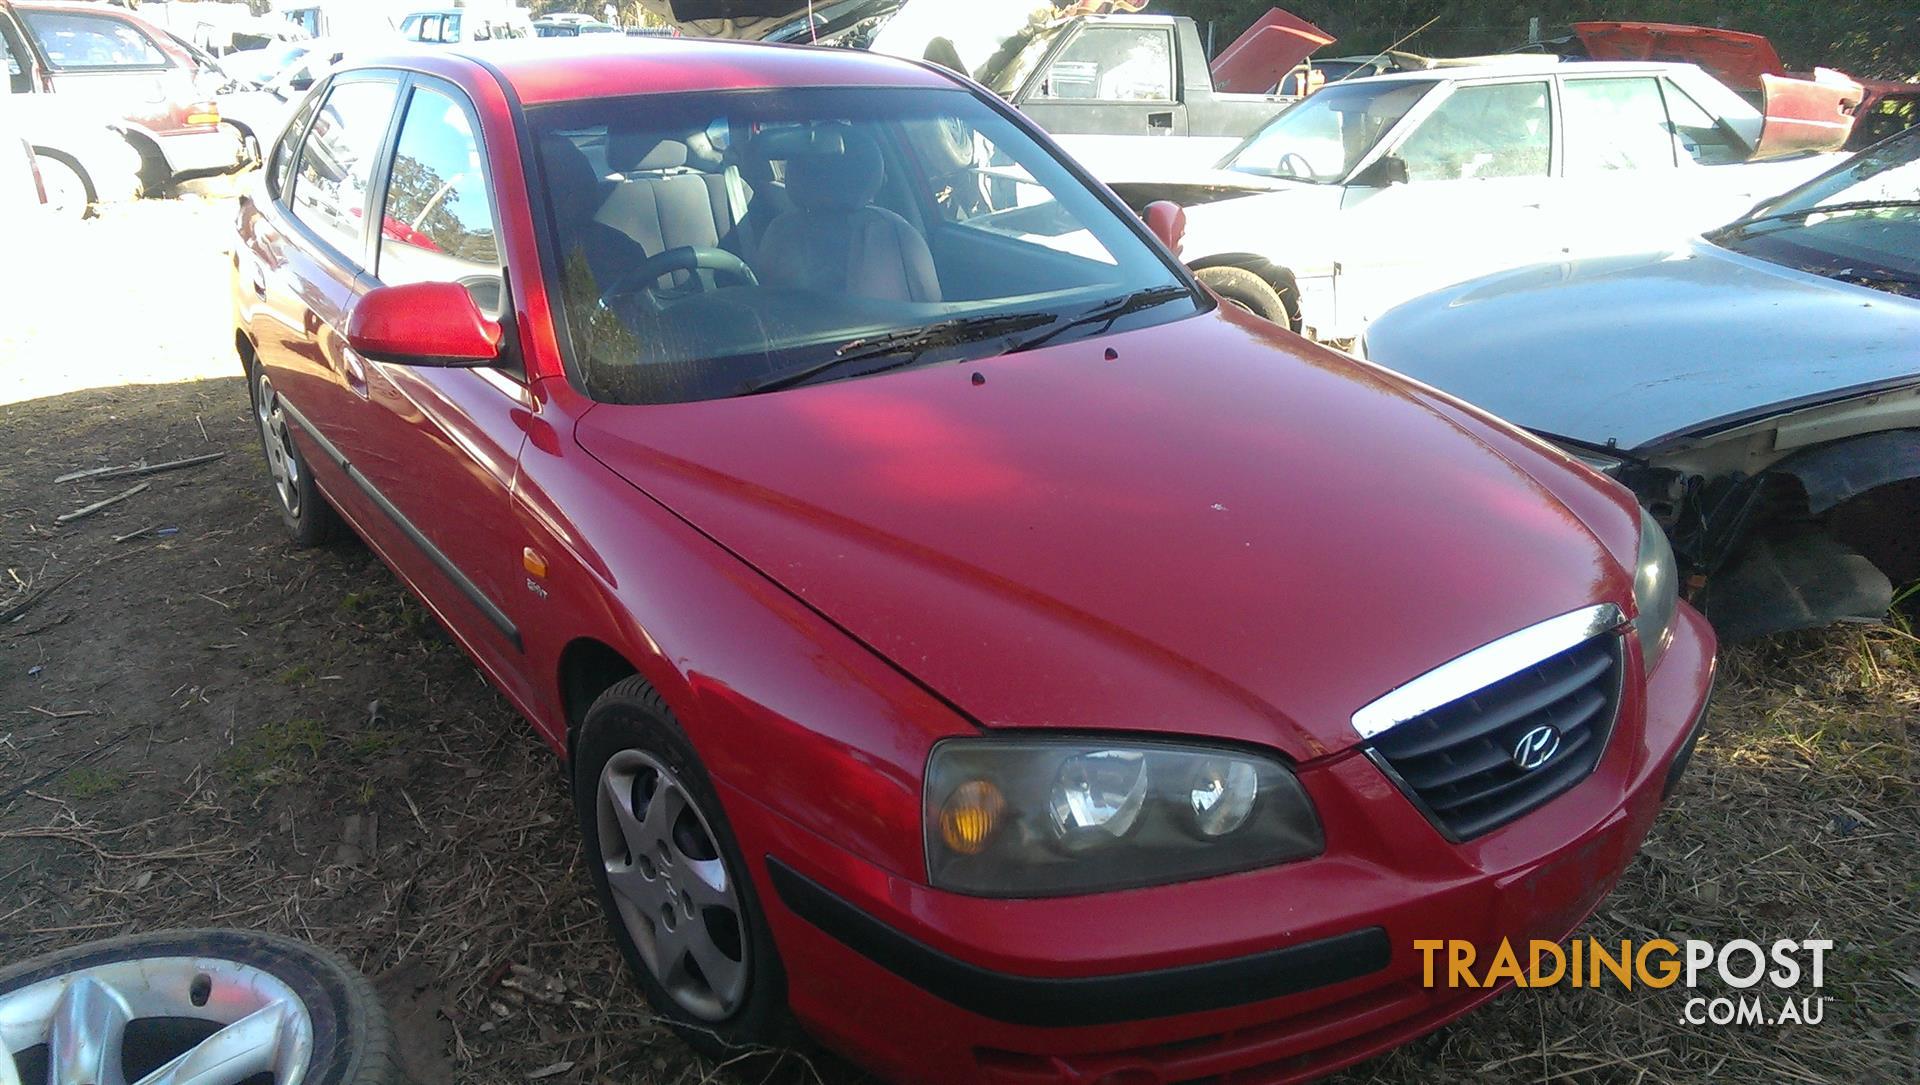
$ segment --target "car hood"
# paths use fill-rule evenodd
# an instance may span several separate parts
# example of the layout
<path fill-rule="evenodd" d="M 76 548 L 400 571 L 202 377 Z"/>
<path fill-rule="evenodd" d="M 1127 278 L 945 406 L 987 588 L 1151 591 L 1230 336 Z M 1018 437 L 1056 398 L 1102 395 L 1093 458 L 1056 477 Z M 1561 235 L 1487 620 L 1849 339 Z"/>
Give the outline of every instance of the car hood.
<path fill-rule="evenodd" d="M 1434 666 L 1516 629 L 1603 599 L 1624 602 L 1628 583 L 1615 556 L 1517 460 L 1536 455 L 1584 490 L 1574 505 L 1612 492 L 1521 444 L 1498 452 L 1438 397 L 1248 317 L 1218 314 L 969 364 L 945 364 L 749 397 L 667 406 L 597 406 L 582 418 L 575 437 L 590 454 L 980 723 L 995 727 L 1130 729 L 1260 742 L 1303 760 L 1353 745 L 1353 711 Z M 1632 549 L 1630 512 L 1611 523 Z"/>
<path fill-rule="evenodd" d="M 1458 284 L 1392 309 L 1370 324 L 1363 349 L 1371 360 L 1433 385 L 1531 430 L 1588 444 L 1650 453 L 1676 440 L 1920 376 L 1920 302 L 1775 265 L 1695 240 L 1677 251 L 1540 265 Z"/>

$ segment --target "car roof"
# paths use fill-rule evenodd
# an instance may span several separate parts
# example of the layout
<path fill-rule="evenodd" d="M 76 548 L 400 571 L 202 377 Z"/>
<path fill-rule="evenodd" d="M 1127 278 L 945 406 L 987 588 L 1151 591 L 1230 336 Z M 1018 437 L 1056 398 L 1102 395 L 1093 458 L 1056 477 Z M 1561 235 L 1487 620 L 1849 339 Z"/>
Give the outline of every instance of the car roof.
<path fill-rule="evenodd" d="M 803 86 L 953 88 L 955 81 L 930 67 L 856 50 L 711 40 L 666 39 L 606 34 L 479 43 L 392 55 L 362 55 L 337 70 L 388 68 L 440 69 L 447 59 L 493 71 L 525 105 L 630 95 Z"/>
<path fill-rule="evenodd" d="M 1695 68 L 1695 65 L 1671 62 L 1562 60 L 1556 57 L 1515 54 L 1515 61 L 1454 67 L 1446 66 L 1367 77 L 1366 83 L 1434 81 L 1453 81 L 1536 75 L 1559 74 L 1574 76 L 1641 73 L 1646 74 L 1668 74 Z"/>

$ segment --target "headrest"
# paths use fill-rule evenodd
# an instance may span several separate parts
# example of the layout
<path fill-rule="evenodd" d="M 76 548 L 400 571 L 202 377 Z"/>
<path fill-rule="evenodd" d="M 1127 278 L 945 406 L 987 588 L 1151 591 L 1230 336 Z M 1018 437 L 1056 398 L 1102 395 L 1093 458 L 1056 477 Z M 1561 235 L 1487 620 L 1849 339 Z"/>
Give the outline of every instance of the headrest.
<path fill-rule="evenodd" d="M 549 198 L 557 214 L 565 224 L 592 218 L 600 207 L 603 197 L 603 180 L 596 172 L 587 154 L 571 140 L 560 135 L 545 140 L 544 162 L 550 193 Z"/>
<path fill-rule="evenodd" d="M 683 141 L 660 138 L 655 133 L 614 131 L 608 135 L 608 157 L 611 167 L 623 173 L 674 169 L 686 166 L 689 160 L 689 149 Z"/>
<path fill-rule="evenodd" d="M 878 146 L 865 136 L 850 130 L 816 130 L 794 133 L 792 153 L 768 155 L 786 160 L 785 180 L 788 193 L 795 205 L 805 210 L 853 211 L 867 205 L 879 192 L 885 180 L 884 165 Z M 804 134 L 807 138 L 803 142 L 796 137 Z"/>

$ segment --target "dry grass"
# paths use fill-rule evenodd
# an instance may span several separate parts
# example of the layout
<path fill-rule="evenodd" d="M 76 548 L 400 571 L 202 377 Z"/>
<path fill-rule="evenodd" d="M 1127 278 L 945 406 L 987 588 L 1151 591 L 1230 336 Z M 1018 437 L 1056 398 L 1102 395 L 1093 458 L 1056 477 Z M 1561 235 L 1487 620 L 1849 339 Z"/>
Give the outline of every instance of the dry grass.
<path fill-rule="evenodd" d="M 44 354 L 54 336 L 26 330 L 0 366 L 61 364 L 61 395 L 0 407 L 0 609 L 37 589 L 59 589 L 0 634 L 0 795 L 0 877 L 0 961 L 102 936 L 179 925 L 253 926 L 329 945 L 379 978 L 414 1045 L 422 1082 L 699 1082 L 736 1073 L 700 1063 L 653 1022 L 617 959 L 582 877 L 577 837 L 554 759 L 375 560 L 352 544 L 318 552 L 289 552 L 267 504 L 238 378 L 127 389 L 112 351 Z M 1691 775 L 1623 883 L 1584 932 L 1604 937 L 1832 937 L 1824 1024 L 1780 1029 L 1681 1025 L 1681 991 L 1549 990 L 1509 993 L 1457 1025 L 1343 1076 L 1345 1082 L 1826 1082 L 1859 1085 L 1916 1081 L 1916 1021 L 1920 1019 L 1920 806 L 1913 739 L 1920 717 L 1920 642 L 1901 630 L 1874 627 L 1788 637 L 1726 653 L 1720 697 Z M 55 529 L 51 517 L 94 496 L 85 486 L 51 486 L 60 471 L 152 455 L 224 450 L 227 459 L 156 481 L 156 490 L 86 522 Z M 93 246 L 131 253 L 217 236 L 230 210 L 147 203 L 88 226 Z M 179 313 L 183 339 L 204 347 L 224 315 L 224 263 L 210 252 L 169 268 L 200 308 Z M 813 1054 L 780 1075 L 840 1082 L 858 1075 Z M 183 377 L 226 372 L 230 361 L 182 350 Z M 180 527 L 178 534 L 111 541 L 151 522 Z M 0 389 L 45 383 L 0 370 Z"/>

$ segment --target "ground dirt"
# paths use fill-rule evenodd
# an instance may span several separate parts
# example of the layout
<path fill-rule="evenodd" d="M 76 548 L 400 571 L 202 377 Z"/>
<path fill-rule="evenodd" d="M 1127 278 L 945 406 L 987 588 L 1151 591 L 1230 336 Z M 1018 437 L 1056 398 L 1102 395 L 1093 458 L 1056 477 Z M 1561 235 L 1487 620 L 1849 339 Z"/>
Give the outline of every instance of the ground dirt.
<path fill-rule="evenodd" d="M 232 201 L 217 193 L 111 208 L 102 218 L 30 238 L 42 257 L 7 260 L 0 318 L 0 964 L 88 939 L 172 926 L 251 926 L 299 936 L 332 948 L 378 979 L 406 1035 L 410 1067 L 419 1082 L 684 1082 L 742 1077 L 740 1068 L 703 1065 L 652 1020 L 620 965 L 590 896 L 555 759 L 377 560 L 353 541 L 314 551 L 291 550 L 273 508 L 232 347 L 226 288 Z M 1345 1074 L 1341 1082 L 1914 1082 L 1920 1001 L 1920 799 L 1913 743 L 1920 723 L 1920 642 L 1898 627 L 1793 636 L 1727 652 L 1719 699 L 1689 779 L 1618 888 L 1581 932 L 1604 938 L 1833 938 L 1826 974 L 1820 1025 L 1718 1027 L 1681 1024 L 1687 991 L 1550 989 L 1507 993 L 1460 1023 Z M 151 477 L 55 483 L 70 470 L 216 453 L 224 459 Z M 847 1082 L 859 1075 L 815 1051 L 788 1059 L 776 1077 Z M 144 482 L 149 489 L 65 526 L 55 518 Z"/>

